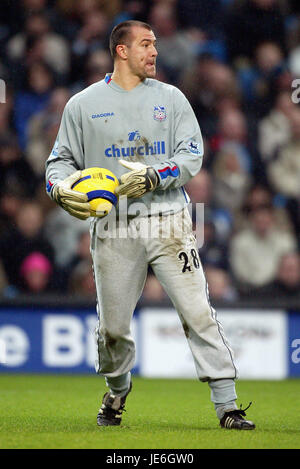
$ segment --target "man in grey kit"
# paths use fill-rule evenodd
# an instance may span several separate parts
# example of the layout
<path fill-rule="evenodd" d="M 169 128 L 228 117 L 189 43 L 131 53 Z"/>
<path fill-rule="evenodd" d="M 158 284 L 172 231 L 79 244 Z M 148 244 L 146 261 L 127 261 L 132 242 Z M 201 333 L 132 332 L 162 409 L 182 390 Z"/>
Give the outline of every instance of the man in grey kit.
<path fill-rule="evenodd" d="M 149 264 L 173 302 L 183 325 L 194 360 L 198 377 L 202 381 L 207 381 L 211 389 L 211 398 L 222 428 L 252 429 L 256 426 L 243 418 L 246 412 L 236 407 L 235 379 L 237 375 L 232 352 L 224 335 L 222 327 L 209 303 L 207 286 L 192 230 L 191 219 L 187 210 L 188 197 L 183 186 L 202 168 L 203 144 L 200 129 L 189 102 L 177 88 L 154 79 L 156 72 L 156 38 L 150 26 L 142 22 L 128 21 L 116 26 L 111 33 L 110 47 L 114 62 L 114 71 L 103 80 L 94 84 L 72 97 L 66 105 L 57 139 L 47 162 L 47 191 L 53 199 L 72 215 L 82 219 L 90 217 L 88 198 L 71 187 L 81 176 L 80 170 L 95 166 L 108 168 L 120 179 L 120 185 L 116 190 L 120 207 L 122 198 L 128 197 L 128 214 L 127 237 L 103 234 L 103 219 L 94 217 L 91 226 L 91 248 L 97 293 L 99 323 L 97 331 L 98 357 L 96 369 L 106 380 L 109 391 L 105 394 L 97 418 L 98 425 L 119 425 L 127 396 L 131 389 L 131 371 L 135 358 L 135 345 L 130 332 L 130 324 L 133 312 L 143 289 Z M 146 237 L 136 235 L 140 232 L 141 218 L 145 226 L 154 225 L 159 236 Z"/>

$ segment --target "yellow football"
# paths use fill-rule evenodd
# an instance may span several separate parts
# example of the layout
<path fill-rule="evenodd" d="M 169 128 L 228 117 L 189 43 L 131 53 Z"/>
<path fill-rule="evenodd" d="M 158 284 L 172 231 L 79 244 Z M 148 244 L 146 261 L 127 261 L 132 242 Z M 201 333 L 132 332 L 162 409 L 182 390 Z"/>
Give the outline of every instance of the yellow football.
<path fill-rule="evenodd" d="M 114 192 L 119 183 L 117 177 L 110 171 L 104 168 L 93 167 L 82 170 L 81 178 L 73 184 L 72 189 L 86 194 L 91 208 L 91 216 L 98 217 L 104 217 L 110 212 L 113 206 L 117 204 L 118 199 Z"/>

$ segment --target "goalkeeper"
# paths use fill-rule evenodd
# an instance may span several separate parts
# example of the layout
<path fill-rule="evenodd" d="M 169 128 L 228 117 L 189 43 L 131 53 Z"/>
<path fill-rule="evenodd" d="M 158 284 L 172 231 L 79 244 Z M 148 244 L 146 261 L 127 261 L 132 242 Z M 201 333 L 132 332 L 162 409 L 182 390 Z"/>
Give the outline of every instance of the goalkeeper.
<path fill-rule="evenodd" d="M 80 177 L 82 169 L 96 166 L 107 168 L 119 178 L 120 184 L 116 191 L 121 206 L 122 195 L 128 197 L 128 237 L 103 236 L 103 219 L 93 218 L 91 225 L 91 249 L 97 293 L 99 322 L 97 330 L 98 357 L 95 370 L 105 378 L 109 390 L 104 396 L 97 418 L 98 426 L 120 425 L 126 398 L 131 389 L 131 371 L 135 361 L 135 345 L 131 335 L 130 325 L 133 312 L 143 290 L 149 264 L 169 296 L 181 319 L 194 360 L 199 379 L 209 384 L 216 413 L 222 427 L 238 429 L 253 429 L 255 424 L 243 418 L 246 412 L 237 408 L 235 386 L 237 375 L 232 352 L 209 301 L 207 287 L 192 230 L 192 224 L 187 208 L 188 198 L 183 185 L 200 171 L 203 154 L 203 144 L 199 126 L 189 103 L 183 94 L 175 87 L 155 80 L 157 51 L 155 35 L 148 24 L 136 21 L 126 21 L 116 26 L 111 33 L 110 49 L 114 62 L 114 70 L 105 79 L 90 86 L 70 99 L 65 108 L 56 142 L 46 164 L 47 191 L 54 200 L 72 215 L 82 219 L 90 217 L 87 196 L 72 190 L 72 186 Z M 160 237 L 145 238 L 136 236 L 141 218 L 146 225 L 154 222 Z M 133 204 L 138 201 L 145 211 L 144 215 L 135 210 Z M 173 227 L 167 237 L 168 227 Z"/>

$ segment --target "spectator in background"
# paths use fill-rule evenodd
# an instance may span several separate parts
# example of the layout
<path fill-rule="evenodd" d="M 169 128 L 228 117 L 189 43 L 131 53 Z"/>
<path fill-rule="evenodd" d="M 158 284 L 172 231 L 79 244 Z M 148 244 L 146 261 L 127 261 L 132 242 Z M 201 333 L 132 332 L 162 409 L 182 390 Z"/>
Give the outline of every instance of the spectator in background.
<path fill-rule="evenodd" d="M 275 278 L 281 256 L 286 253 L 296 249 L 296 242 L 295 238 L 292 234 L 278 230 L 275 225 L 273 211 L 271 207 L 265 207 L 254 210 L 250 215 L 251 226 L 249 228 L 236 233 L 231 243 L 230 262 L 233 275 L 238 284 L 241 291 L 245 291 L 266 285 L 274 280 Z"/>
<path fill-rule="evenodd" d="M 91 54 L 87 59 L 86 66 L 86 85 L 90 85 L 105 78 L 106 73 L 108 73 L 107 70 L 111 71 L 113 66 L 110 54 L 105 50 L 97 50 Z"/>
<path fill-rule="evenodd" d="M 0 295 L 1 297 L 4 293 L 7 286 L 7 281 L 4 269 L 0 257 Z"/>
<path fill-rule="evenodd" d="M 216 134 L 219 113 L 226 101 L 227 105 L 224 107 L 228 110 L 228 102 L 231 108 L 238 108 L 240 100 L 240 92 L 238 83 L 233 71 L 228 65 L 222 63 L 209 55 L 205 54 L 199 57 L 196 63 L 185 72 L 180 83 L 180 87 L 191 103 L 201 127 L 204 136 L 210 139 Z"/>
<path fill-rule="evenodd" d="M 0 103 L 0 232 L 1 236 L 11 229 L 15 217 L 24 197 L 34 195 L 36 187 L 36 179 L 31 167 L 21 153 L 17 138 L 12 131 L 11 118 L 11 114 L 13 103 L 11 92 L 9 91 L 6 97 L 6 103 Z"/>
<path fill-rule="evenodd" d="M 229 210 L 233 214 L 239 210 L 243 203 L 248 189 L 252 181 L 251 179 L 251 175 L 244 166 L 241 160 L 239 150 L 237 146 L 233 144 L 227 144 L 223 146 L 222 150 L 217 153 L 213 167 L 214 187 L 216 201 L 217 205 Z"/>
<path fill-rule="evenodd" d="M 9 284 L 18 288 L 22 288 L 23 282 L 20 273 L 20 267 L 25 258 L 30 254 L 34 252 L 38 252 L 46 256 L 49 261 L 53 263 L 53 251 L 50 244 L 45 239 L 42 232 L 43 224 L 43 215 L 39 205 L 33 201 L 24 201 L 19 207 L 16 217 L 14 226 L 0 238 L 0 254 Z"/>
<path fill-rule="evenodd" d="M 226 109 L 225 111 L 220 113 L 219 116 L 218 125 L 216 134 L 213 139 L 213 150 L 216 151 L 220 150 L 224 144 L 233 142 L 238 144 L 242 146 L 246 146 L 248 138 L 247 133 L 247 122 L 244 114 L 240 110 L 236 109 Z M 243 156 L 244 164 L 249 170 L 250 168 L 251 157 L 248 153 L 247 149 L 244 149 L 244 154 Z"/>
<path fill-rule="evenodd" d="M 239 231 L 250 227 L 251 223 L 250 218 L 252 213 L 256 210 L 262 208 L 271 208 L 273 212 L 274 222 L 275 225 L 278 230 L 283 231 L 293 232 L 293 227 L 288 213 L 284 205 L 282 205 L 280 198 L 271 191 L 267 186 L 255 183 L 254 183 L 246 196 L 244 205 L 235 218 L 234 226 Z"/>
<path fill-rule="evenodd" d="M 219 127 L 219 142 L 217 146 L 218 149 L 215 154 L 212 167 L 212 172 L 214 179 L 214 188 L 216 204 L 227 209 L 232 213 L 240 209 L 244 201 L 245 195 L 251 183 L 252 176 L 251 173 L 251 159 L 249 151 L 247 147 L 247 127 L 244 115 L 239 110 L 233 110 L 225 113 L 220 116 Z"/>
<path fill-rule="evenodd" d="M 14 34 L 18 33 L 22 28 L 27 18 L 31 14 L 36 14 L 41 13 L 47 16 L 51 21 L 52 25 L 58 23 L 59 17 L 56 10 L 52 0 L 8 0 L 7 2 L 12 8 L 13 18 L 9 23 L 11 27 L 11 33 Z"/>
<path fill-rule="evenodd" d="M 185 186 L 186 189 L 192 204 L 201 203 L 204 205 L 204 229 L 207 224 L 213 223 L 214 229 L 214 234 L 212 242 L 217 242 L 222 245 L 226 245 L 229 236 L 232 228 L 232 217 L 229 211 L 223 208 L 216 206 L 214 196 L 213 185 L 214 183 L 211 175 L 206 169 L 202 169 L 199 173 L 192 178 Z M 205 242 L 210 243 L 210 239 L 205 238 Z"/>
<path fill-rule="evenodd" d="M 300 198 L 300 119 L 300 111 L 295 108 L 294 112 L 290 115 L 291 135 L 289 140 L 274 152 L 273 157 L 267 166 L 267 172 L 270 182 L 275 190 L 281 194 L 287 197 L 298 199 Z"/>
<path fill-rule="evenodd" d="M 212 200 L 213 195 L 212 188 L 212 179 L 210 174 L 207 169 L 202 169 L 199 173 L 192 178 L 185 186 L 191 201 L 191 203 L 202 203 L 211 207 L 213 198 Z"/>
<path fill-rule="evenodd" d="M 229 11 L 225 26 L 227 44 L 230 60 L 236 62 L 242 58 L 253 58 L 255 50 L 258 44 L 267 41 L 271 41 L 276 43 L 285 50 L 285 34 L 284 17 L 279 7 L 279 2 L 276 0 L 246 0 L 243 2 L 234 2 Z"/>
<path fill-rule="evenodd" d="M 211 301 L 232 302 L 237 299 L 237 293 L 233 285 L 230 277 L 228 273 L 224 270 L 220 268 L 215 267 L 208 265 L 204 266 L 204 268 L 210 296 Z"/>
<path fill-rule="evenodd" d="M 27 67 L 37 61 L 43 61 L 49 65 L 56 74 L 62 81 L 67 79 L 70 67 L 70 50 L 67 42 L 64 37 L 53 32 L 48 17 L 42 9 L 29 13 L 25 21 L 24 30 L 18 33 L 10 39 L 7 45 L 7 55 L 10 63 L 17 68 L 16 73 L 19 73 L 24 65 L 24 56 Z"/>
<path fill-rule="evenodd" d="M 192 27 L 200 29 L 206 32 L 211 37 L 219 37 L 222 33 L 224 8 L 222 0 L 201 0 L 201 2 L 198 0 L 177 0 L 177 12 L 179 23 L 182 28 L 190 28 Z"/>
<path fill-rule="evenodd" d="M 299 209 L 300 195 L 300 160 L 299 156 L 300 146 L 300 113 L 299 109 L 295 107 L 294 110 L 289 119 L 291 128 L 291 132 L 290 139 L 275 150 L 272 158 L 267 163 L 266 171 L 271 185 L 273 187 L 274 191 L 279 193 L 283 199 L 289 212 L 291 218 L 300 243 L 300 237 L 299 233 L 300 229 L 300 213 Z"/>
<path fill-rule="evenodd" d="M 166 74 L 168 79 L 171 83 L 175 83 L 180 79 L 183 72 L 193 64 L 195 56 L 191 40 L 178 29 L 175 6 L 171 3 L 161 2 L 157 2 L 152 7 L 150 11 L 148 20 L 159 38 L 158 51 L 159 53 L 157 61 L 159 66 L 163 69 Z"/>
<path fill-rule="evenodd" d="M 59 127 L 63 110 L 70 97 L 70 93 L 67 88 L 59 87 L 53 90 L 50 96 L 49 101 L 45 109 L 33 116 L 28 123 L 28 136 L 26 150 L 26 159 L 30 164 L 37 178 L 44 178 L 45 167 L 45 163 L 53 147 Z"/>
<path fill-rule="evenodd" d="M 147 15 L 149 7 L 149 3 L 144 0 L 123 0 L 122 4 L 122 8 L 116 16 L 114 16 L 112 26 L 113 27 L 121 22 L 129 20 L 138 20 L 146 22 L 147 20 Z M 115 2 L 120 4 L 119 0 Z"/>
<path fill-rule="evenodd" d="M 22 150 L 26 148 L 28 137 L 28 123 L 30 118 L 47 107 L 54 84 L 54 77 L 52 72 L 48 65 L 42 62 L 36 62 L 31 65 L 28 70 L 27 81 L 23 90 L 18 92 L 15 99 L 15 125 Z"/>
<path fill-rule="evenodd" d="M 201 3 L 197 0 L 177 0 L 175 3 L 179 28 L 184 30 L 186 35 L 191 41 L 193 50 L 198 54 L 209 54 L 223 62 L 227 61 L 227 52 L 224 37 L 223 18 L 225 6 L 223 0 L 201 0 Z"/>
<path fill-rule="evenodd" d="M 83 18 L 87 15 L 97 10 L 102 10 L 109 20 L 112 21 L 114 18 L 124 7 L 122 0 L 79 0 L 57 0 L 57 7 L 59 11 L 64 13 L 64 15 L 73 20 L 77 25 L 77 27 L 82 24 Z"/>
<path fill-rule="evenodd" d="M 0 198 L 5 196 L 7 192 L 23 197 L 35 195 L 36 183 L 35 175 L 31 167 L 22 155 L 17 139 L 13 134 L 7 134 L 4 136 L 0 137 Z"/>
<path fill-rule="evenodd" d="M 9 36 L 15 33 L 16 29 L 15 25 L 16 11 L 16 0 L 3 0 L 0 5 L 0 47 L 3 52 Z"/>
<path fill-rule="evenodd" d="M 300 298 L 300 257 L 299 252 L 292 252 L 285 255 L 283 255 L 280 261 L 278 270 L 275 282 L 273 286 L 273 292 L 277 297 L 284 296 L 292 296 Z"/>
<path fill-rule="evenodd" d="M 21 288 L 21 292 L 35 295 L 42 294 L 52 292 L 51 283 L 53 271 L 53 268 L 48 258 L 44 255 L 38 252 L 33 252 L 25 258 L 21 264 L 20 269 L 20 276 L 22 284 Z"/>
<path fill-rule="evenodd" d="M 200 258 L 203 265 L 210 266 L 224 270 L 228 270 L 228 246 L 226 242 L 222 242 L 218 239 L 216 227 L 212 219 L 208 209 L 204 213 L 204 242 L 199 251 Z"/>
<path fill-rule="evenodd" d="M 13 120 L 14 98 L 12 88 L 6 87 L 5 98 L 5 103 L 0 103 L 0 138 L 5 137 L 9 134 L 13 134 L 14 133 L 13 124 Z"/>
<path fill-rule="evenodd" d="M 96 298 L 96 290 L 93 273 L 93 270 L 91 262 L 86 260 L 82 260 L 74 269 L 70 276 L 68 292 L 73 295 L 81 297 L 85 297 L 88 301 L 94 301 Z"/>
<path fill-rule="evenodd" d="M 237 74 L 244 98 L 245 108 L 257 117 L 265 116 L 269 112 L 274 103 L 274 98 L 280 89 L 282 84 L 281 82 L 282 78 L 287 71 L 284 61 L 283 52 L 280 46 L 275 42 L 264 42 L 256 46 L 254 53 L 253 65 L 246 67 L 241 67 Z"/>
<path fill-rule="evenodd" d="M 67 278 L 71 277 L 74 270 L 82 261 L 86 261 L 88 263 L 92 264 L 92 260 L 90 250 L 90 235 L 89 231 L 83 231 L 78 234 L 78 239 L 75 253 L 68 264 L 66 265 L 65 270 Z"/>
<path fill-rule="evenodd" d="M 88 86 L 101 80 L 105 78 L 106 73 L 110 72 L 112 69 L 112 63 L 110 54 L 107 51 L 99 49 L 91 53 L 87 58 L 84 67 L 83 73 L 83 77 L 75 83 L 72 87 L 72 94 L 74 94 L 81 91 Z"/>
<path fill-rule="evenodd" d="M 109 23 L 106 14 L 101 10 L 93 10 L 85 14 L 83 18 L 83 23 L 72 45 L 72 77 L 76 79 L 80 79 L 82 75 L 82 69 L 87 58 L 90 54 L 100 49 L 107 49 L 107 43 L 108 39 L 107 35 Z"/>
<path fill-rule="evenodd" d="M 250 114 L 248 109 L 243 107 L 243 102 L 239 87 L 236 80 L 235 87 L 228 93 L 221 94 L 215 104 L 215 126 L 214 131 L 210 136 L 208 144 L 209 153 L 209 164 L 207 167 L 212 170 L 215 155 L 226 143 L 234 144 L 236 150 L 239 154 L 241 159 L 244 163 L 244 167 L 248 169 L 254 179 L 265 182 L 265 173 L 262 161 L 259 153 L 257 149 L 257 119 Z"/>
<path fill-rule="evenodd" d="M 254 164 L 253 160 L 254 156 L 249 141 L 247 120 L 244 114 L 238 109 L 231 108 L 226 108 L 219 113 L 219 115 L 216 134 L 213 137 L 210 142 L 210 149 L 212 153 L 211 160 L 211 168 L 214 175 L 214 166 L 217 164 L 217 160 L 223 157 L 219 156 L 224 152 L 231 152 L 235 154 L 239 163 L 243 169 L 250 177 Z"/>
<path fill-rule="evenodd" d="M 296 206 L 294 210 L 293 216 L 293 220 L 296 234 L 297 234 L 298 243 L 298 247 L 300 251 L 300 200 L 298 199 Z"/>
<path fill-rule="evenodd" d="M 54 251 L 55 257 L 55 264 L 61 269 L 65 269 L 72 259 L 76 254 L 78 242 L 78 238 L 82 232 L 89 232 L 90 220 L 83 221 L 69 216 L 67 212 L 58 207 L 52 201 L 52 209 L 47 216 L 47 223 L 44 228 L 45 236 Z"/>
<path fill-rule="evenodd" d="M 0 197 L 0 235 L 1 233 L 0 239 L 4 237 L 8 233 L 9 233 L 12 228 L 14 224 L 14 221 L 20 206 L 22 205 L 24 197 L 22 193 L 17 189 L 12 187 L 5 190 Z"/>
<path fill-rule="evenodd" d="M 281 257 L 275 279 L 274 281 L 261 288 L 255 289 L 255 297 L 262 299 L 266 299 L 274 301 L 279 300 L 284 300 L 288 301 L 292 299 L 299 301 L 300 299 L 300 256 L 299 252 L 289 252 Z"/>
<path fill-rule="evenodd" d="M 300 77 L 300 28 L 299 13 L 298 15 L 295 19 L 296 27 L 294 28 L 295 30 L 293 35 L 289 34 L 295 37 L 290 38 L 290 46 L 287 61 L 289 68 L 291 71 L 294 77 Z"/>
<path fill-rule="evenodd" d="M 291 99 L 291 91 L 281 91 L 276 97 L 274 105 L 268 115 L 261 119 L 258 125 L 258 148 L 264 162 L 268 164 L 268 161 L 272 159 L 276 150 L 289 142 L 291 135 L 291 118 L 295 111 L 295 105 Z"/>

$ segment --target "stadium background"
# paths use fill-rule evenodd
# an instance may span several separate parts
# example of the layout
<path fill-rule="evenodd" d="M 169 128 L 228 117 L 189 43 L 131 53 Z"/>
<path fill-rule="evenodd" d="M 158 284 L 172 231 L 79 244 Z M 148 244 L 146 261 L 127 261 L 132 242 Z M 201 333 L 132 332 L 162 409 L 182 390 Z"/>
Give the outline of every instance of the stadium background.
<path fill-rule="evenodd" d="M 126 19 L 139 19 L 150 22 L 158 38 L 158 79 L 177 85 L 190 100 L 202 130 L 205 146 L 203 169 L 186 187 L 192 202 L 205 203 L 204 244 L 199 251 L 209 284 L 211 301 L 217 310 L 237 355 L 242 377 L 278 379 L 300 375 L 300 258 L 299 254 L 300 228 L 300 113 L 295 79 L 300 78 L 300 8 L 298 2 L 290 0 L 162 0 L 158 1 L 84 0 L 2 0 L 0 8 L 0 77 L 6 84 L 6 103 L 0 103 L 0 339 L 6 342 L 6 364 L 0 365 L 1 372 L 31 371 L 54 372 L 93 372 L 93 342 L 90 334 L 95 322 L 95 294 L 89 250 L 88 224 L 71 217 L 53 203 L 45 193 L 44 164 L 53 146 L 63 108 L 70 96 L 103 77 L 113 68 L 107 47 L 110 31 L 115 24 Z M 136 370 L 144 376 L 194 376 L 193 364 L 175 312 L 160 285 L 150 272 L 134 318 L 133 326 L 138 348 Z"/>

